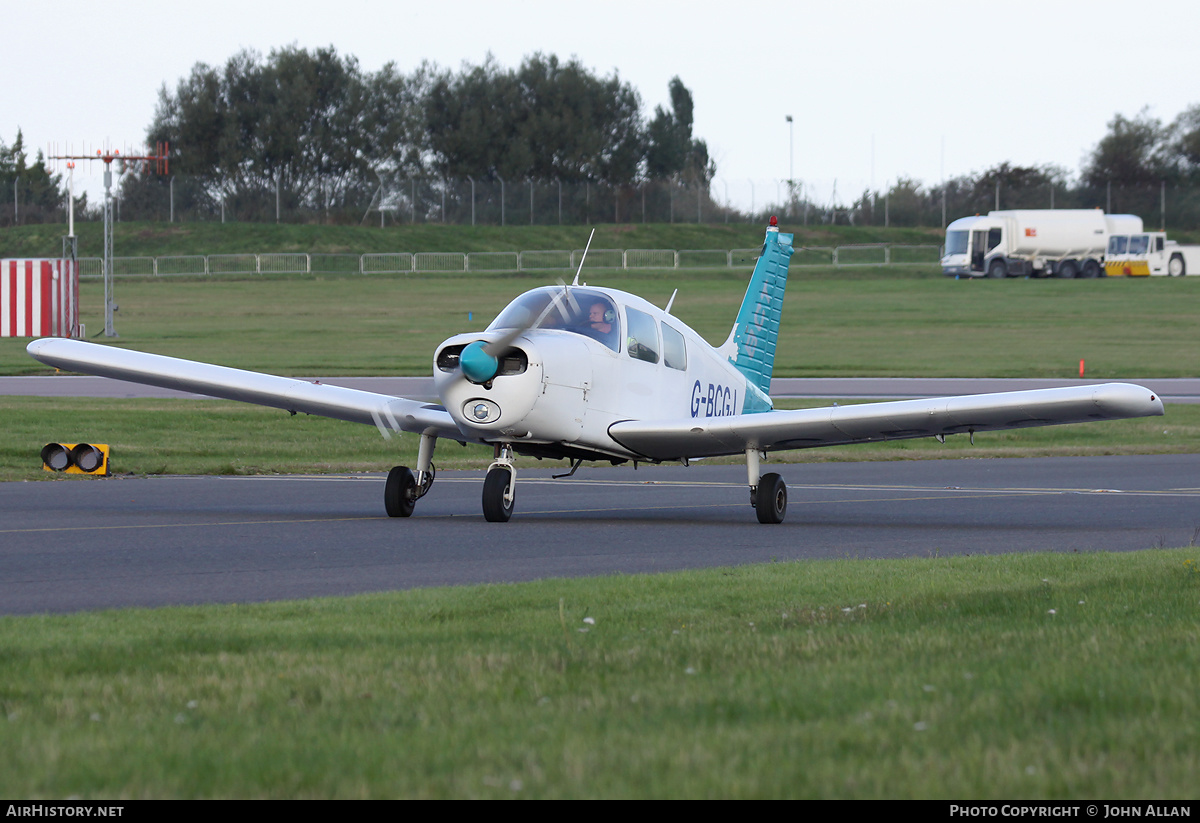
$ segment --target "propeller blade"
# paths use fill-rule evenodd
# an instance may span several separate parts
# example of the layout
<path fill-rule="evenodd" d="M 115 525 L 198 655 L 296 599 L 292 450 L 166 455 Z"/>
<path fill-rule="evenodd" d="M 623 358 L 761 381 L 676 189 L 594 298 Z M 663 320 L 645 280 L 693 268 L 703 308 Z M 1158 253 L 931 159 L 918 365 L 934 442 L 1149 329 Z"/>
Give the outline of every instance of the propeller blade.
<path fill-rule="evenodd" d="M 460 354 L 459 364 L 463 375 L 469 381 L 481 385 L 494 378 L 499 368 L 498 358 L 505 353 L 516 339 L 531 329 L 539 327 L 553 308 L 558 307 L 565 320 L 569 317 L 557 294 L 552 294 L 552 300 L 531 324 L 509 330 L 501 337 L 490 342 L 476 341 L 466 346 Z"/>
<path fill-rule="evenodd" d="M 512 345 L 515 340 L 531 329 L 540 327 L 552 309 L 557 308 L 564 322 L 569 322 L 582 313 L 579 303 L 571 292 L 571 288 L 560 278 L 557 283 L 562 287 L 562 294 L 552 293 L 550 302 L 531 324 L 508 330 L 499 338 L 490 342 L 476 341 L 465 347 L 461 352 L 459 362 L 462 373 L 466 379 L 473 383 L 482 384 L 494 378 L 499 368 L 498 360 Z M 578 280 L 595 232 L 593 228 L 572 285 L 578 285 Z"/>

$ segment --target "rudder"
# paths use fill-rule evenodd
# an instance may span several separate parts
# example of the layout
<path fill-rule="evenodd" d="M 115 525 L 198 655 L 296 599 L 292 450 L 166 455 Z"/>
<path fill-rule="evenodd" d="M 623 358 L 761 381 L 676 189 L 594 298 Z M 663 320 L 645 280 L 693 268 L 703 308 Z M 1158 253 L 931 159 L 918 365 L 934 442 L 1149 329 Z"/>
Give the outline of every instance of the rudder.
<path fill-rule="evenodd" d="M 769 394 L 789 264 L 793 252 L 793 235 L 779 232 L 772 217 L 772 224 L 767 230 L 763 250 L 757 262 L 729 339 L 720 349 L 737 369 L 745 375 L 749 383 L 765 394 Z"/>

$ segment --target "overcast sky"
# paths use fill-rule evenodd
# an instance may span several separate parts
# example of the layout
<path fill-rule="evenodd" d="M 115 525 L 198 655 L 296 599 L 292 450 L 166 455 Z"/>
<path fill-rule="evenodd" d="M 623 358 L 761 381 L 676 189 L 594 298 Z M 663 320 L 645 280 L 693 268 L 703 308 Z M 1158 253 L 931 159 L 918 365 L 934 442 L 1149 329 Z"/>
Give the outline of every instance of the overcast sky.
<path fill-rule="evenodd" d="M 706 140 L 718 170 L 713 195 L 742 206 L 774 200 L 791 168 L 822 203 L 836 184 L 840 198 L 907 176 L 934 187 L 942 179 L 1008 162 L 1021 165 L 1058 164 L 1074 176 L 1116 112 L 1133 117 L 1144 107 L 1167 123 L 1200 97 L 1200 4 L 1194 0 L 1145 0 L 1135 3 L 1040 0 L 865 2 L 733 2 L 647 0 L 486 2 L 204 0 L 96 2 L 0 0 L 6 38 L 0 50 L 0 140 L 11 145 L 19 126 L 32 150 L 142 145 L 163 83 L 172 89 L 197 61 L 220 66 L 237 50 L 332 46 L 372 72 L 391 60 L 406 73 L 426 59 L 453 69 L 482 62 L 490 51 L 507 68 L 536 51 L 579 60 L 599 76 L 616 73 L 640 92 L 646 117 L 668 102 L 667 83 L 677 74 L 694 95 L 696 136 Z M 77 168 L 77 182 L 99 195 L 102 168 Z M 784 118 L 794 116 L 794 138 Z"/>

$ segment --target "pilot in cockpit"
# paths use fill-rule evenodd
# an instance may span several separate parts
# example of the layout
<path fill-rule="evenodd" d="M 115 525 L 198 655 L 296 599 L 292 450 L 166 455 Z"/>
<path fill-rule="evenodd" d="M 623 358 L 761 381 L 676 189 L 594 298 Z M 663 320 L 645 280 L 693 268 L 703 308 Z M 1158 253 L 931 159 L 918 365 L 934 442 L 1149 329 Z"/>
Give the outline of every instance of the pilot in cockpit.
<path fill-rule="evenodd" d="M 591 331 L 590 335 L 611 348 L 615 348 L 614 344 L 616 335 L 614 330 L 615 312 L 606 302 L 596 301 L 589 307 L 588 326 Z"/>

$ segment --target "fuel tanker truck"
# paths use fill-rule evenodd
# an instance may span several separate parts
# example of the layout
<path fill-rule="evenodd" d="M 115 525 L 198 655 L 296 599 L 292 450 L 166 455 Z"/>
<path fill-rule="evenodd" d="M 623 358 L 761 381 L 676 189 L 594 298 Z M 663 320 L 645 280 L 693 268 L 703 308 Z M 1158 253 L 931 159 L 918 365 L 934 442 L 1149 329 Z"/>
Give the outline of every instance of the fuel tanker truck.
<path fill-rule="evenodd" d="M 1036 277 L 1051 276 L 1065 278 L 1105 276 L 1104 262 L 1110 235 L 1130 235 L 1143 232 L 1142 218 L 1133 215 L 1105 214 L 1101 209 L 1062 209 L 1058 210 L 1001 210 L 955 220 L 948 226 L 944 255 L 941 260 L 944 274 L 951 276 L 989 277 L 1030 276 Z"/>

